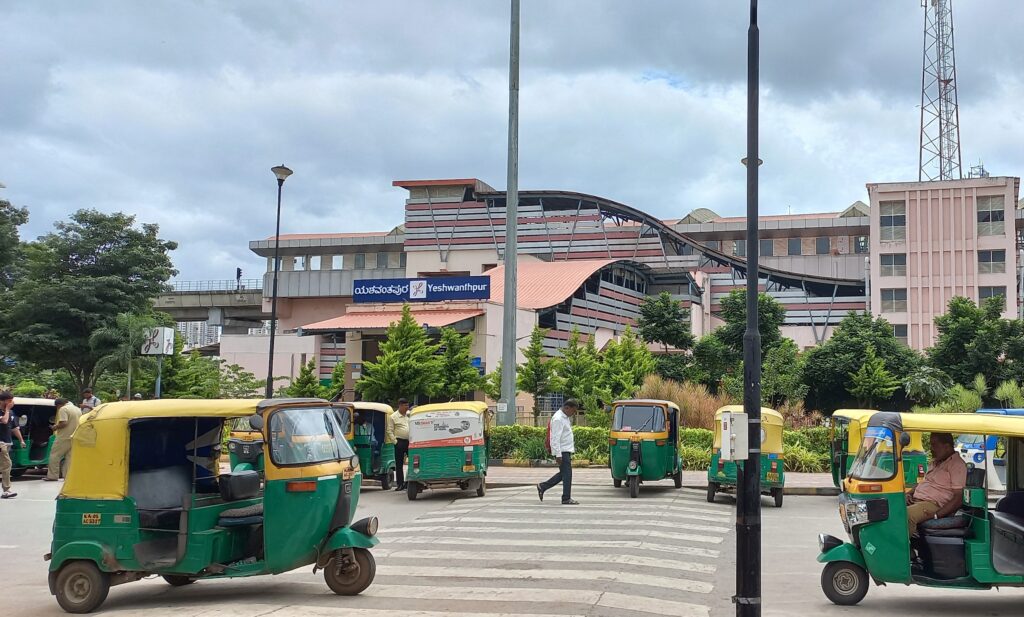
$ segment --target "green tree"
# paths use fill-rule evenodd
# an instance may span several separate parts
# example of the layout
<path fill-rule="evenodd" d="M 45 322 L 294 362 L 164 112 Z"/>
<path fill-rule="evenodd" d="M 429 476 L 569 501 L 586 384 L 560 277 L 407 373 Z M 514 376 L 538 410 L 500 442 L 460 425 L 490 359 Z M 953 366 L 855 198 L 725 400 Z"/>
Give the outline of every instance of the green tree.
<path fill-rule="evenodd" d="M 904 391 L 910 400 L 926 405 L 937 403 L 945 397 L 950 385 L 948 376 L 938 369 L 928 366 L 920 366 L 907 376 L 903 384 Z"/>
<path fill-rule="evenodd" d="M 938 334 L 935 344 L 928 352 L 929 363 L 947 374 L 956 383 L 967 387 L 971 386 L 976 375 L 981 374 L 988 385 L 995 385 L 1000 379 L 1009 377 L 1001 373 L 1001 360 L 1011 339 L 1008 335 L 1014 328 L 1000 317 L 1004 301 L 1000 298 L 989 298 L 979 307 L 967 298 L 955 297 L 949 302 L 946 314 L 934 318 Z"/>
<path fill-rule="evenodd" d="M 452 328 L 446 327 L 441 329 L 440 345 L 443 349 L 441 356 L 441 383 L 437 393 L 450 400 L 457 400 L 481 388 L 482 378 L 477 368 L 473 366 L 471 352 L 472 336 L 468 334 L 464 335 L 460 334 Z"/>
<path fill-rule="evenodd" d="M 21 256 L 21 246 L 18 231 L 18 227 L 28 222 L 28 213 L 27 209 L 13 206 L 9 201 L 0 200 L 0 290 L 10 287 L 14 280 Z"/>
<path fill-rule="evenodd" d="M 486 396 L 492 400 L 497 401 L 501 399 L 501 385 L 502 381 L 501 368 L 501 362 L 499 361 L 495 369 L 486 375 L 482 385 L 482 389 Z"/>
<path fill-rule="evenodd" d="M 220 397 L 220 368 L 219 363 L 215 358 L 201 356 L 198 351 L 194 351 L 185 358 L 178 372 L 173 390 L 169 390 L 165 395 L 169 398 L 191 398 L 212 399 Z"/>
<path fill-rule="evenodd" d="M 125 374 L 125 392 L 133 393 L 132 378 L 133 369 L 137 371 L 143 361 L 149 360 L 141 356 L 141 349 L 147 330 L 162 325 L 163 320 L 152 314 L 142 314 L 122 313 L 115 316 L 114 323 L 99 328 L 91 334 L 89 342 L 92 347 L 112 350 L 98 361 L 97 368 L 99 373 L 112 369 L 124 370 Z"/>
<path fill-rule="evenodd" d="M 72 376 L 79 390 L 96 382 L 99 362 L 113 351 L 112 347 L 91 345 L 90 340 L 93 331 L 114 325 L 117 314 L 149 312 L 155 297 L 175 271 L 168 254 L 177 244 L 158 238 L 158 226 L 151 224 L 135 225 L 135 217 L 121 213 L 106 214 L 91 210 L 79 210 L 68 221 L 55 223 L 56 230 L 25 246 L 23 263 L 26 272 L 7 294 L 0 308 L 0 337 L 9 353 L 44 368 L 64 368 Z"/>
<path fill-rule="evenodd" d="M 737 354 L 724 343 L 719 337 L 712 333 L 701 337 L 694 346 L 692 354 L 694 360 L 686 369 L 686 380 L 705 385 L 713 394 L 718 392 L 722 381 L 735 367 L 738 360 Z"/>
<path fill-rule="evenodd" d="M 540 413 L 539 402 L 540 397 L 553 391 L 554 381 L 554 369 L 557 363 L 551 361 L 544 351 L 543 342 L 548 330 L 535 326 L 531 334 L 529 343 L 526 348 L 521 349 L 525 361 L 517 367 L 517 390 L 530 394 L 533 400 L 533 415 L 536 423 Z"/>
<path fill-rule="evenodd" d="M 12 392 L 15 396 L 36 398 L 42 397 L 47 390 L 46 386 L 31 380 L 23 380 L 13 387 Z"/>
<path fill-rule="evenodd" d="M 685 351 L 692 347 L 694 338 L 690 330 L 690 311 L 682 306 L 681 302 L 673 299 L 668 292 L 661 292 L 658 296 L 646 297 L 640 306 L 640 315 L 637 321 L 639 333 L 643 341 L 660 343 L 667 355 L 670 347 Z"/>
<path fill-rule="evenodd" d="M 803 401 L 806 396 L 808 388 L 803 379 L 804 355 L 799 352 L 799 348 L 793 340 L 788 338 L 783 338 L 777 345 L 769 349 L 763 362 L 761 387 L 762 399 L 768 406 L 775 407 L 781 406 L 785 402 L 791 402 Z"/>
<path fill-rule="evenodd" d="M 229 364 L 224 360 L 220 360 L 220 371 L 219 396 L 223 398 L 260 398 L 264 395 L 266 381 L 257 379 L 253 373 L 245 370 L 239 364 Z"/>
<path fill-rule="evenodd" d="M 332 400 L 343 394 L 345 387 L 345 362 L 341 358 L 335 365 L 332 370 L 331 377 L 331 384 L 328 386 L 327 399 Z"/>
<path fill-rule="evenodd" d="M 324 397 L 326 393 L 321 385 L 317 374 L 316 359 L 310 359 L 308 363 L 301 366 L 299 374 L 293 382 L 285 389 L 287 396 L 295 398 L 320 398 Z"/>
<path fill-rule="evenodd" d="M 627 326 L 618 340 L 609 342 L 602 355 L 602 385 L 613 400 L 632 398 L 636 395 L 647 376 L 654 372 L 655 361 L 644 343 L 638 339 L 631 328 Z"/>
<path fill-rule="evenodd" d="M 567 345 L 560 358 L 556 359 L 557 384 L 556 389 L 560 390 L 566 398 L 577 399 L 588 418 L 598 411 L 603 412 L 603 402 L 610 396 L 600 387 L 601 363 L 592 335 L 586 344 L 581 343 L 581 334 L 577 328 L 573 328 Z"/>
<path fill-rule="evenodd" d="M 875 401 L 889 398 L 900 386 L 900 381 L 885 369 L 885 361 L 877 356 L 873 346 L 869 345 L 866 350 L 864 361 L 858 370 L 849 374 L 851 385 L 849 389 L 850 393 L 859 399 L 866 408 L 873 408 Z"/>
<path fill-rule="evenodd" d="M 836 327 L 832 337 L 820 345 L 805 352 L 804 372 L 804 382 L 808 387 L 808 408 L 819 409 L 828 412 L 852 403 L 857 397 L 851 392 L 849 375 L 859 370 L 863 363 L 869 346 L 873 348 L 877 357 L 883 359 L 887 371 L 896 379 L 903 381 L 921 364 L 921 357 L 915 352 L 894 337 L 892 327 L 886 320 L 861 312 L 850 312 Z"/>
<path fill-rule="evenodd" d="M 414 319 L 409 306 L 404 305 L 401 319 L 389 325 L 386 340 L 380 345 L 380 354 L 376 361 L 364 361 L 362 378 L 356 383 L 356 388 L 366 400 L 393 403 L 403 397 L 411 399 L 436 393 L 441 377 L 441 360 L 437 355 L 438 345 L 431 343 L 425 331 Z"/>
<path fill-rule="evenodd" d="M 743 352 L 743 336 L 746 329 L 746 292 L 741 289 L 734 289 L 721 301 L 719 315 L 725 323 L 712 333 L 741 357 Z M 764 292 L 758 294 L 758 305 L 759 331 L 761 338 L 762 357 L 766 357 L 768 350 L 782 341 L 781 327 L 784 323 L 786 311 L 782 304 Z"/>
<path fill-rule="evenodd" d="M 1016 381 L 1003 381 L 996 389 L 993 396 L 1006 408 L 1020 408 L 1024 407 L 1024 392 Z"/>

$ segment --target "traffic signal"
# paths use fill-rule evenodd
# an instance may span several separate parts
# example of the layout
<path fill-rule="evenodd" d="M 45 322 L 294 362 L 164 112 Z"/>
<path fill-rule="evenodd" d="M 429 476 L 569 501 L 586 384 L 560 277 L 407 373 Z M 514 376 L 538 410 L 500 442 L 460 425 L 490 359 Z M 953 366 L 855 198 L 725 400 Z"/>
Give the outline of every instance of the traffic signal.
<path fill-rule="evenodd" d="M 240 280 L 242 276 L 242 270 L 239 266 L 239 268 L 236 268 L 236 280 Z"/>

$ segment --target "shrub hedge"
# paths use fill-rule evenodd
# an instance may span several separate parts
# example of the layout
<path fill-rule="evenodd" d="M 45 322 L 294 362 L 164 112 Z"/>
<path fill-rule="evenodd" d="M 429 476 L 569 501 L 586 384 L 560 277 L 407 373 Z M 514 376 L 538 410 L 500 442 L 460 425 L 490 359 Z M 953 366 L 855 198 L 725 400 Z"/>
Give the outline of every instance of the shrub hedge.
<path fill-rule="evenodd" d="M 830 467 L 829 430 L 823 426 L 789 431 L 784 432 L 784 453 L 786 460 L 785 470 L 795 472 L 828 472 Z M 517 425 L 492 427 L 490 434 L 490 457 L 500 459 L 505 458 L 528 460 L 548 458 L 545 451 L 546 428 Z M 708 429 L 689 428 L 681 430 L 683 466 L 688 470 L 705 470 L 709 465 L 714 433 Z M 574 427 L 575 444 L 578 458 L 585 458 L 596 464 L 607 464 L 609 430 L 603 428 L 585 427 Z"/>

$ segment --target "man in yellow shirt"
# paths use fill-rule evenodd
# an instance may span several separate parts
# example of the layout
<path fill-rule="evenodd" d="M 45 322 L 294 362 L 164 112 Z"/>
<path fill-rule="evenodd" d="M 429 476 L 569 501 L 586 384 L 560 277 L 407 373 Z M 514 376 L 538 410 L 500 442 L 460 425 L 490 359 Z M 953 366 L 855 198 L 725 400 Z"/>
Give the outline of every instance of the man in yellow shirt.
<path fill-rule="evenodd" d="M 405 460 L 409 447 L 409 404 L 406 398 L 401 398 L 398 402 L 398 410 L 392 414 L 391 418 L 393 426 L 393 434 L 395 438 L 396 474 L 396 491 L 402 491 L 407 489 L 405 478 Z"/>
<path fill-rule="evenodd" d="M 78 425 L 82 413 L 81 409 L 71 404 L 68 399 L 58 398 L 54 403 L 56 414 L 54 429 L 55 438 L 51 447 L 49 455 L 48 472 L 45 481 L 56 481 L 62 476 L 66 477 L 67 471 L 70 464 L 70 454 L 73 434 Z"/>

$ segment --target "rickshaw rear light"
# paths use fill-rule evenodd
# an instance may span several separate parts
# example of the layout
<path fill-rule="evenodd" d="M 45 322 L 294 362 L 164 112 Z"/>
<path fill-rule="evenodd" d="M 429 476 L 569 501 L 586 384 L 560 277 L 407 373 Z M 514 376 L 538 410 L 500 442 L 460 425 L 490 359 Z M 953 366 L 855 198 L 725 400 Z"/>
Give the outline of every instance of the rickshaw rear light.
<path fill-rule="evenodd" d="M 473 451 L 468 449 L 465 453 L 465 465 L 469 466 L 474 464 L 473 463 Z"/>
<path fill-rule="evenodd" d="M 778 468 L 778 462 L 777 460 L 773 460 L 770 467 L 772 472 L 776 472 Z"/>
<path fill-rule="evenodd" d="M 290 481 L 286 483 L 286 492 L 315 492 L 317 487 L 316 481 Z"/>
<path fill-rule="evenodd" d="M 925 474 L 925 469 L 923 464 L 919 464 L 918 467 L 918 476 L 922 478 Z"/>
<path fill-rule="evenodd" d="M 861 492 L 870 493 L 879 493 L 883 491 L 883 488 L 881 484 L 862 484 L 860 486 Z"/>
<path fill-rule="evenodd" d="M 617 439 L 615 438 L 609 438 L 608 442 L 610 446 L 615 446 L 617 442 Z"/>
<path fill-rule="evenodd" d="M 666 444 L 666 440 L 660 439 L 661 440 L 656 440 L 655 443 L 656 446 L 663 446 Z"/>
<path fill-rule="evenodd" d="M 721 470 L 724 468 L 725 462 L 720 456 L 718 459 L 718 469 Z"/>
<path fill-rule="evenodd" d="M 414 455 L 412 461 L 413 467 L 418 469 L 420 466 L 420 456 L 418 455 Z"/>

